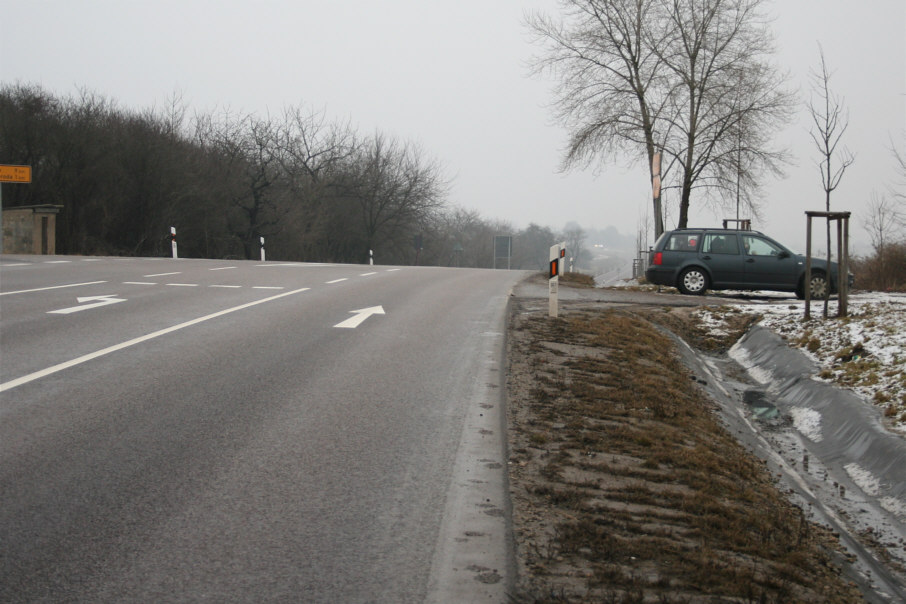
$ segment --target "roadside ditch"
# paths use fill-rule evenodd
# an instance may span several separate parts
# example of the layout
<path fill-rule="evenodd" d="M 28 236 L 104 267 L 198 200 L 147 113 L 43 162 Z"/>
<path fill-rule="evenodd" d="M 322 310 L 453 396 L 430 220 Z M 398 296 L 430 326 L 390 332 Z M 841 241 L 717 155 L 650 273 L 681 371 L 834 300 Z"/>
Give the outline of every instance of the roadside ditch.
<path fill-rule="evenodd" d="M 508 462 L 518 576 L 511 602 L 529 603 L 588 602 L 834 602 L 893 601 L 884 589 L 900 580 L 896 573 L 884 578 L 871 575 L 879 556 L 864 544 L 872 535 L 855 540 L 828 510 L 794 492 L 798 474 L 769 445 L 762 432 L 783 429 L 784 416 L 766 393 L 747 384 L 745 374 L 725 353 L 750 327 L 752 317 L 740 315 L 725 338 L 705 337 L 690 308 L 570 300 L 561 303 L 560 318 L 550 319 L 545 299 L 517 296 L 512 302 L 508 331 Z M 725 379 L 740 385 L 727 389 Z"/>

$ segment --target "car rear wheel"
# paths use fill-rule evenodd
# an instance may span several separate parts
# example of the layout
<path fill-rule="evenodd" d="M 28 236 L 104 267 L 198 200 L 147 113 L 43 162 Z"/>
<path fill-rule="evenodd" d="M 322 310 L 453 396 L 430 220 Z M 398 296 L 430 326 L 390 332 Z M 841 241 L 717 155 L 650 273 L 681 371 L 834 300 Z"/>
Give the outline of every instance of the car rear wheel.
<path fill-rule="evenodd" d="M 812 271 L 811 276 L 810 299 L 824 299 L 828 287 L 828 283 L 825 273 L 818 271 Z M 805 299 L 804 286 L 804 282 L 805 278 L 804 275 L 796 290 L 796 294 L 799 299 Z"/>
<path fill-rule="evenodd" d="M 684 294 L 691 295 L 700 295 L 704 294 L 708 286 L 708 278 L 705 272 L 701 269 L 697 267 L 691 267 L 686 269 L 680 274 L 677 286 L 680 291 Z"/>

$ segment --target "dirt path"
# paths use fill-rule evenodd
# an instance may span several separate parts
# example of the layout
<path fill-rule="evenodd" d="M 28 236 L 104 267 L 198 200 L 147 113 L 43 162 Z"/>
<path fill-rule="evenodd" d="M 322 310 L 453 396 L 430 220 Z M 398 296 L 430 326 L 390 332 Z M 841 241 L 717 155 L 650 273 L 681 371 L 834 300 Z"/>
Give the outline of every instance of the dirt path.
<path fill-rule="evenodd" d="M 547 318 L 547 300 L 518 298 L 513 301 L 508 340 L 510 364 L 508 378 L 509 474 L 519 575 L 516 602 L 863 602 L 860 592 L 840 575 L 840 545 L 829 531 L 813 523 L 777 489 L 768 470 L 727 432 L 695 378 L 679 359 L 672 340 L 656 325 L 664 325 L 694 345 L 696 330 L 685 309 L 626 306 L 609 308 L 580 301 L 561 305 L 560 319 Z M 713 341 L 697 343 L 702 346 L 721 346 Z"/>

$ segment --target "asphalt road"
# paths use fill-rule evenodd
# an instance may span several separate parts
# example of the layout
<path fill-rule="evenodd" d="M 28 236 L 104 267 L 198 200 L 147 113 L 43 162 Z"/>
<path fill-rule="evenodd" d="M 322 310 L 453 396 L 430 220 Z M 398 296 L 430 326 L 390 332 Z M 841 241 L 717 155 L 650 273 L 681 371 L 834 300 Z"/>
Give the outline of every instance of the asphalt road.
<path fill-rule="evenodd" d="M 524 273 L 414 267 L 382 267 L 189 260 L 4 256 L 0 262 L 0 601 L 423 602 L 482 598 L 500 601 L 510 573 L 506 560 L 501 398 L 505 308 L 509 292 Z M 357 316 L 358 325 L 337 326 Z"/>

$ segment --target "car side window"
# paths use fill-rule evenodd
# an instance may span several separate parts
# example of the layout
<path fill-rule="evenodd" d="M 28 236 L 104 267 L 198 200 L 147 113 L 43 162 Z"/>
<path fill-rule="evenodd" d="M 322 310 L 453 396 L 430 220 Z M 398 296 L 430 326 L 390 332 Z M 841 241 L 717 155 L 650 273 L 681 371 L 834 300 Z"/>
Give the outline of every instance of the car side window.
<path fill-rule="evenodd" d="M 732 234 L 706 234 L 704 238 L 702 251 L 703 253 L 722 254 L 737 254 L 739 253 L 736 235 Z"/>
<path fill-rule="evenodd" d="M 778 256 L 782 250 L 777 246 L 770 242 L 760 238 L 752 236 L 743 236 L 743 242 L 747 254 L 753 256 Z"/>
<path fill-rule="evenodd" d="M 666 250 L 671 251 L 695 251 L 701 238 L 700 233 L 676 233 L 671 236 L 667 243 Z"/>

